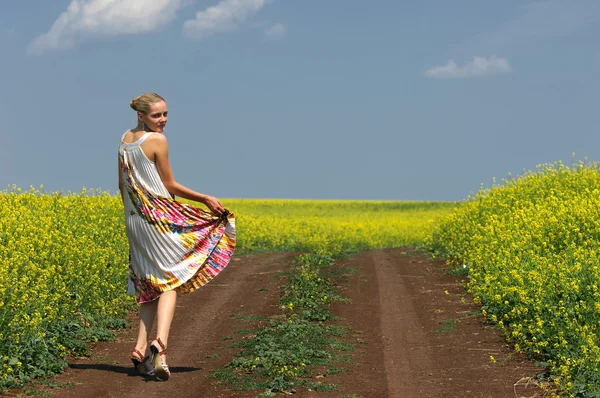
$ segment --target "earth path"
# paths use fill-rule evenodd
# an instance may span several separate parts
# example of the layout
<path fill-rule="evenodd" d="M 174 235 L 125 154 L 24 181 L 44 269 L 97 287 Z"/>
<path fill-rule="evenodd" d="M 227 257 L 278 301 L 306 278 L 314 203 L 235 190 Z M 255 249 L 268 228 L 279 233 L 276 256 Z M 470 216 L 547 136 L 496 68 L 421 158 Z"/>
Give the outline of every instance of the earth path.
<path fill-rule="evenodd" d="M 526 385 L 523 378 L 532 377 L 539 371 L 531 362 L 509 350 L 498 332 L 486 325 L 474 304 L 460 302 L 465 293 L 460 281 L 465 277 L 449 276 L 443 262 L 432 262 L 409 248 L 366 251 L 338 263 L 357 270 L 347 281 L 340 283 L 341 295 L 351 300 L 352 304 L 334 303 L 332 312 L 341 318 L 340 324 L 349 326 L 355 331 L 346 339 L 355 345 L 354 360 L 359 365 L 342 365 L 349 369 L 337 375 L 319 378 L 324 382 L 341 384 L 338 391 L 326 393 L 299 391 L 295 397 L 362 397 L 366 398 L 459 397 L 531 397 L 543 395 L 533 384 Z M 136 327 L 122 331 L 116 341 L 99 343 L 93 349 L 94 357 L 71 359 L 69 368 L 54 381 L 76 383 L 72 386 L 51 391 L 55 397 L 144 397 L 255 397 L 259 392 L 230 391 L 208 375 L 210 370 L 219 368 L 231 360 L 236 350 L 226 346 L 242 337 L 235 331 L 257 327 L 262 321 L 249 322 L 233 315 L 278 315 L 279 288 L 283 282 L 278 272 L 286 270 L 296 255 L 291 253 L 267 253 L 234 257 L 232 263 L 214 280 L 198 291 L 179 299 L 171 331 L 168 360 L 172 373 L 169 382 L 154 382 L 134 375 L 128 356 L 136 338 Z M 490 355 L 496 359 L 496 364 L 491 362 Z M 7 396 L 17 396 L 14 391 Z"/>

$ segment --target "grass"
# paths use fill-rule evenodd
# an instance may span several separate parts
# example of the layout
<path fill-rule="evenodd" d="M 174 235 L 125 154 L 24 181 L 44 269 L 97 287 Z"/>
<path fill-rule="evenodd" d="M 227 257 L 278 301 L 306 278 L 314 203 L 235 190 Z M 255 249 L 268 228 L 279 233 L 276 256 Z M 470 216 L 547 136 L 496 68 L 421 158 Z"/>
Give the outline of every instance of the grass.
<path fill-rule="evenodd" d="M 449 319 L 438 322 L 443 325 L 445 325 L 444 326 L 435 330 L 434 333 L 441 333 L 453 331 L 458 321 L 457 319 Z"/>
<path fill-rule="evenodd" d="M 469 268 L 467 265 L 463 264 L 464 265 L 449 267 L 446 271 L 447 275 L 458 276 L 467 276 L 469 273 Z"/>
<path fill-rule="evenodd" d="M 229 315 L 231 319 L 235 319 L 249 321 L 261 321 L 266 320 L 269 318 L 265 316 L 243 315 L 245 314 L 231 314 Z"/>
<path fill-rule="evenodd" d="M 332 278 L 346 278 L 357 271 L 335 269 L 333 256 L 323 253 L 313 253 L 300 256 L 287 276 L 287 283 L 282 287 L 280 303 L 281 314 L 269 318 L 267 325 L 253 330 L 241 330 L 237 332 L 251 337 L 229 345 L 241 349 L 234 359 L 223 368 L 213 372 L 212 376 L 233 390 L 265 390 L 260 396 L 271 396 L 277 392 L 295 393 L 300 387 L 318 392 L 335 390 L 338 386 L 313 380 L 314 376 L 338 374 L 346 369 L 338 364 L 350 363 L 355 346 L 344 340 L 350 332 L 350 328 L 329 324 L 334 319 L 329 310 L 330 302 L 345 300 L 336 293 Z M 257 320 L 249 315 L 239 318 Z"/>
<path fill-rule="evenodd" d="M 204 357 L 206 359 L 218 358 L 221 356 L 217 353 L 213 354 L 205 354 Z"/>

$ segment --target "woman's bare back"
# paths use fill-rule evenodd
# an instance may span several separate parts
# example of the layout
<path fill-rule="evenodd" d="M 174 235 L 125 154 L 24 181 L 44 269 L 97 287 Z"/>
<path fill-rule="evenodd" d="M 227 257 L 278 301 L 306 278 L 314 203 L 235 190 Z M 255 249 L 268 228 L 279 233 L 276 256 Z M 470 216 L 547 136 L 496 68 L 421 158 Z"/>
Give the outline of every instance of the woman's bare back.
<path fill-rule="evenodd" d="M 140 146 L 140 147 L 146 156 L 151 162 L 155 163 L 156 151 L 156 140 L 153 139 L 153 135 L 161 133 L 152 133 Z M 132 144 L 136 142 L 142 138 L 147 132 L 143 131 L 135 131 L 128 130 L 123 137 L 123 142 L 127 144 Z"/>

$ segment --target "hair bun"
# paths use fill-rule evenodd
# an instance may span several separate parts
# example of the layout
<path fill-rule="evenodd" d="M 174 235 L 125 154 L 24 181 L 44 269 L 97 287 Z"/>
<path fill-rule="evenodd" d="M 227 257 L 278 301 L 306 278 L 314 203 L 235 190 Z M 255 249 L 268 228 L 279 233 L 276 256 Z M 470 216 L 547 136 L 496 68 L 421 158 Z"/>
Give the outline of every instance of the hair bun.
<path fill-rule="evenodd" d="M 161 101 L 165 101 L 163 97 L 155 93 L 146 93 L 134 98 L 130 103 L 130 106 L 134 111 L 146 114 L 149 110 L 150 106 L 155 103 Z"/>
<path fill-rule="evenodd" d="M 132 100 L 131 99 L 130 106 L 134 111 L 138 111 L 137 106 L 137 101 L 140 97 L 139 96 L 137 97 Z"/>

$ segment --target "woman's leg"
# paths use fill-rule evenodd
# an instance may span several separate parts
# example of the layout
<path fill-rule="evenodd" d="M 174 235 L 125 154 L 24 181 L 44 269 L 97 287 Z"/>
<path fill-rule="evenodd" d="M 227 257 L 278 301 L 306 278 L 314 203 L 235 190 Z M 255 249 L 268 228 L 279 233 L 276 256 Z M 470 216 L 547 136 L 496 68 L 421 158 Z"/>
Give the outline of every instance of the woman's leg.
<path fill-rule="evenodd" d="M 158 300 L 154 300 L 147 303 L 142 303 L 140 306 L 140 321 L 137 344 L 136 345 L 136 349 L 142 353 L 145 353 L 147 346 L 148 336 L 152 328 L 153 324 L 157 311 L 158 304 Z"/>
<path fill-rule="evenodd" d="M 170 290 L 172 291 L 163 292 L 158 299 L 157 318 L 157 336 L 166 347 L 168 344 L 168 340 L 171 323 L 175 312 L 177 294 L 175 290 Z M 162 350 L 158 344 L 155 344 L 159 350 Z"/>

